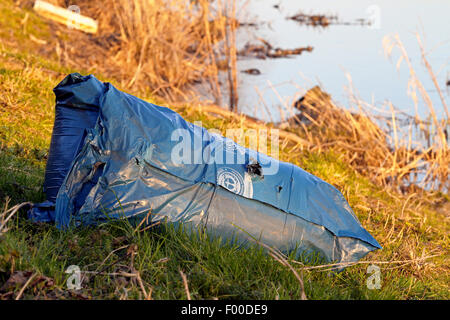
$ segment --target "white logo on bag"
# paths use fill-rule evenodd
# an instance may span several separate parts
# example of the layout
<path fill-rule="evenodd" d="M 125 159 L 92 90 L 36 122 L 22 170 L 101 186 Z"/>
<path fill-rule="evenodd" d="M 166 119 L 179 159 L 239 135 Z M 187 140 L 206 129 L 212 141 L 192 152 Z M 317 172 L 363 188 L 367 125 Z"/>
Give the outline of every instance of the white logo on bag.
<path fill-rule="evenodd" d="M 249 175 L 245 173 L 244 177 L 237 171 L 231 168 L 220 168 L 217 173 L 217 183 L 228 190 L 236 194 L 244 196 L 250 198 L 253 196 L 253 187 L 251 179 Z"/>

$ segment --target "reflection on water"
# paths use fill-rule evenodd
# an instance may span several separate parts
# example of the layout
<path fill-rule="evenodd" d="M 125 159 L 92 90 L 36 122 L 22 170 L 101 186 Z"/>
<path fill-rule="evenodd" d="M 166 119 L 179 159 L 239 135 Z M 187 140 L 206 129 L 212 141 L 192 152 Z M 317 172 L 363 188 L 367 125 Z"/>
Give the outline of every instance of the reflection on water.
<path fill-rule="evenodd" d="M 316 1 L 296 0 L 249 0 L 243 8 L 240 19 L 251 22 L 258 22 L 258 27 L 247 27 L 239 29 L 238 38 L 238 47 L 242 48 L 247 42 L 258 37 L 266 40 L 274 46 L 287 49 L 310 46 L 315 49 L 311 52 L 304 52 L 300 55 L 287 58 L 273 59 L 239 58 L 237 68 L 241 71 L 256 69 L 262 74 L 239 72 L 239 107 L 241 112 L 267 120 L 279 121 L 282 113 L 289 116 L 289 110 L 279 113 L 283 103 L 288 106 L 308 89 L 320 83 L 339 105 L 348 105 L 348 92 L 344 89 L 349 84 L 346 73 L 350 75 L 355 89 L 363 100 L 381 106 L 385 100 L 390 100 L 396 108 L 414 115 L 414 105 L 407 93 L 409 73 L 405 63 L 396 71 L 397 54 L 391 61 L 385 57 L 382 43 L 383 37 L 389 34 L 398 33 L 406 48 L 418 75 L 433 100 L 438 115 L 443 116 L 443 111 L 438 94 L 426 70 L 421 63 L 420 52 L 415 35 L 415 31 L 424 34 L 423 40 L 428 53 L 427 57 L 437 75 L 437 80 L 448 100 L 449 94 L 445 84 L 450 76 L 450 28 L 448 22 L 448 14 L 450 10 L 450 1 L 442 0 L 320 0 Z M 313 27 L 301 24 L 288 18 L 300 13 L 337 16 L 339 21 L 348 23 L 331 24 L 326 27 Z M 352 24 L 360 19 L 371 20 L 372 26 Z M 426 109 L 419 109 L 419 116 L 427 114 Z M 262 98 L 267 107 L 263 107 Z"/>

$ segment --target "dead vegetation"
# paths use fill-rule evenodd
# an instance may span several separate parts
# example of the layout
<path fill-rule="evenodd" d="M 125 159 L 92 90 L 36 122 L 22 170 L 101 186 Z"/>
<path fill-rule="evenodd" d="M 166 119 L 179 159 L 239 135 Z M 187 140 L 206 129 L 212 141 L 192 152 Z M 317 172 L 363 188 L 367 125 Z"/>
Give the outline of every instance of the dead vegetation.
<path fill-rule="evenodd" d="M 312 14 L 308 14 L 300 12 L 292 16 L 288 17 L 288 19 L 293 20 L 301 24 L 309 26 L 318 27 L 327 27 L 331 24 L 337 23 L 338 19 L 338 17 L 334 15 Z"/>
<path fill-rule="evenodd" d="M 95 1 L 80 0 L 74 1 L 55 0 L 48 1 L 65 8 L 73 4 L 80 8 L 80 13 L 98 21 L 98 33 L 92 36 L 49 21 L 52 28 L 53 36 L 50 43 L 46 41 L 41 43 L 41 50 L 48 54 L 56 54 L 60 63 L 80 69 L 99 72 L 120 82 L 122 87 L 134 93 L 139 92 L 160 96 L 169 101 L 190 101 L 196 99 L 200 88 L 209 92 L 216 104 L 220 104 L 222 100 L 223 90 L 231 92 L 233 99 L 231 109 L 237 104 L 235 95 L 236 87 L 236 77 L 235 66 L 236 60 L 235 31 L 237 27 L 235 0 L 220 0 L 213 2 L 206 0 L 193 1 L 173 0 L 145 0 L 131 1 L 123 0 L 115 1 L 111 0 Z M 232 71 L 226 75 L 228 84 L 219 83 L 219 72 L 220 68 Z M 15 2 L 24 8 L 31 8 L 33 4 L 25 0 Z"/>
<path fill-rule="evenodd" d="M 421 188 L 444 191 L 448 191 L 449 185 L 448 173 L 450 162 L 450 157 L 447 142 L 446 127 L 449 123 L 447 119 L 438 122 L 431 100 L 427 100 L 430 113 L 436 120 L 432 123 L 401 113 L 388 102 L 389 112 L 381 115 L 371 111 L 368 105 L 356 97 L 352 96 L 354 104 L 352 111 L 336 106 L 329 96 L 318 87 L 314 87 L 301 99 L 294 104 L 295 109 L 302 112 L 292 111 L 292 116 L 280 126 L 284 128 L 289 127 L 291 132 L 296 132 L 308 142 L 307 147 L 314 152 L 324 152 L 332 149 L 339 154 L 354 168 L 380 185 L 393 187 L 401 192 L 406 193 L 417 191 Z M 427 139 L 427 144 L 420 140 L 424 135 Z"/>
<path fill-rule="evenodd" d="M 337 15 L 316 14 L 300 12 L 292 16 L 287 17 L 287 19 L 295 21 L 300 24 L 303 25 L 314 27 L 326 28 L 332 25 L 370 25 L 371 23 L 362 17 L 351 22 L 347 21 L 341 21 Z"/>
<path fill-rule="evenodd" d="M 257 40 L 259 40 L 262 44 L 253 44 L 247 43 L 242 49 L 238 51 L 238 56 L 249 57 L 253 57 L 259 59 L 288 57 L 294 55 L 299 55 L 306 51 L 307 52 L 312 52 L 314 47 L 309 46 L 290 49 L 274 48 L 269 42 L 261 38 Z"/>

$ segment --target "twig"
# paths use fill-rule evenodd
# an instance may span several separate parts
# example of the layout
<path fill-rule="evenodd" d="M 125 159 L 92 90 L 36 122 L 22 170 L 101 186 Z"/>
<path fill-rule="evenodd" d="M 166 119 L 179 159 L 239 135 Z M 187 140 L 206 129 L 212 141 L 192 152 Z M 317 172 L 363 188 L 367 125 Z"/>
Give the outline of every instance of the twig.
<path fill-rule="evenodd" d="M 433 255 L 416 259 L 407 260 L 389 261 L 366 261 L 350 262 L 346 262 L 320 265 L 316 266 L 304 267 L 301 269 L 306 270 L 321 269 L 328 268 L 332 269 L 335 267 L 346 267 L 361 264 L 407 264 L 416 262 L 429 259 L 434 257 L 441 256 L 443 255 L 441 254 L 435 254 L 437 255 Z M 302 264 L 303 265 L 301 262 L 297 261 L 294 260 L 293 262 L 298 264 Z"/>
<path fill-rule="evenodd" d="M 22 296 L 24 292 L 27 287 L 31 282 L 37 274 L 38 273 L 33 273 L 21 289 L 15 299 L 15 300 L 19 300 Z"/>
<path fill-rule="evenodd" d="M 273 257 L 275 260 L 279 262 L 283 265 L 289 268 L 297 279 L 299 281 L 301 290 L 301 300 L 307 300 L 306 293 L 305 295 L 304 285 L 302 277 L 300 277 L 296 270 L 289 264 L 287 260 L 283 259 L 282 259 L 276 255 L 272 252 L 269 252 L 269 255 Z"/>
<path fill-rule="evenodd" d="M 438 93 L 441 100 L 442 105 L 445 111 L 448 120 L 448 118 L 450 118 L 449 112 L 443 95 L 440 87 L 438 83 L 435 75 L 433 71 L 431 66 L 426 58 L 425 50 L 424 49 L 420 36 L 417 32 L 416 37 L 420 47 L 421 51 L 422 59 L 431 78 Z"/>
<path fill-rule="evenodd" d="M 26 202 L 19 204 L 3 212 L 2 217 L 6 216 L 7 213 L 11 212 L 7 218 L 0 223 L 0 235 L 6 226 L 6 223 L 11 219 L 13 215 L 17 213 L 19 209 L 27 205 L 32 205 L 32 203 L 30 202 Z"/>
<path fill-rule="evenodd" d="M 151 224 L 144 228 L 138 231 L 141 232 L 142 232 L 152 228 L 156 226 L 161 224 L 161 220 L 160 220 L 156 222 L 152 224 Z"/>
<path fill-rule="evenodd" d="M 183 281 L 184 286 L 187 298 L 187 300 L 191 300 L 191 298 L 190 294 L 187 280 L 186 276 L 180 268 L 179 271 L 181 277 Z"/>
<path fill-rule="evenodd" d="M 142 279 L 138 270 L 134 273 L 136 274 L 136 278 L 143 293 L 146 300 L 151 300 L 152 289 L 150 286 L 150 290 L 149 293 L 146 292 Z"/>
<path fill-rule="evenodd" d="M 304 288 L 304 283 L 302 278 L 297 272 L 290 264 L 285 256 L 278 250 L 269 246 L 269 245 L 263 243 L 254 237 L 249 233 L 240 227 L 232 223 L 232 225 L 248 235 L 250 239 L 256 242 L 256 243 L 269 250 L 269 255 L 271 256 L 277 261 L 290 269 L 299 282 L 301 290 L 301 300 L 307 300 L 307 299 Z"/>
<path fill-rule="evenodd" d="M 123 246 L 118 248 L 110 252 L 107 256 L 97 268 L 96 271 L 98 271 L 99 270 L 101 266 L 103 266 L 110 256 L 114 253 L 118 251 L 126 248 L 130 246 L 131 245 L 125 245 Z"/>

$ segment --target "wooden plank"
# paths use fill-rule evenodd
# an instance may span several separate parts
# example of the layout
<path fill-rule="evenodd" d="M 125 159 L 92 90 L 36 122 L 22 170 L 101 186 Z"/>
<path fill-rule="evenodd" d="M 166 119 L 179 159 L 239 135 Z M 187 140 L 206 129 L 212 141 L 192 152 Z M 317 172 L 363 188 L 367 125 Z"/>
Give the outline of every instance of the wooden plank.
<path fill-rule="evenodd" d="M 70 10 L 56 6 L 45 1 L 37 0 L 34 5 L 33 9 L 39 14 L 44 17 L 62 24 L 64 24 L 69 27 L 89 33 L 96 33 L 98 29 L 98 23 L 93 19 Z"/>

